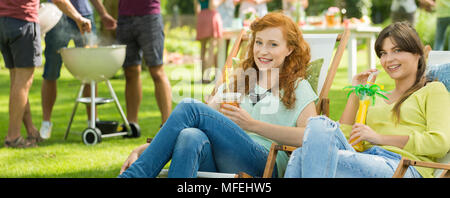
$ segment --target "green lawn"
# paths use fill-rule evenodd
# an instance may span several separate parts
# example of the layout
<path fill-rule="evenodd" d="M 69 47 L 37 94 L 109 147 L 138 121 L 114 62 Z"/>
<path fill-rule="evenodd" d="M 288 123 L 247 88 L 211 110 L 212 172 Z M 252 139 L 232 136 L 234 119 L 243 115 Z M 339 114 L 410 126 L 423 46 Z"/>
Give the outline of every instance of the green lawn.
<path fill-rule="evenodd" d="M 63 140 L 64 135 L 74 103 L 75 98 L 80 84 L 66 69 L 62 70 L 61 77 L 58 81 L 58 97 L 53 111 L 52 120 L 54 125 L 51 139 L 39 144 L 39 148 L 19 149 L 12 149 L 4 148 L 3 143 L 7 132 L 8 122 L 9 74 L 5 67 L 2 59 L 0 65 L 0 123 L 0 165 L 0 178 L 8 177 L 80 178 L 108 178 L 117 176 L 122 164 L 132 149 L 144 143 L 147 137 L 153 137 L 156 133 L 161 122 L 158 108 L 155 101 L 153 83 L 147 71 L 143 72 L 141 77 L 143 84 L 143 97 L 139 117 L 139 121 L 142 131 L 142 137 L 135 139 L 125 139 L 121 137 L 105 138 L 101 143 L 94 146 L 85 146 L 81 140 L 81 133 L 87 126 L 86 110 L 82 104 L 79 107 L 67 141 Z M 332 119 L 338 120 L 346 102 L 346 95 L 342 88 L 347 85 L 347 57 L 345 53 L 329 95 L 331 102 L 330 110 Z M 199 77 L 194 77 L 189 80 L 179 80 L 181 76 L 190 73 L 193 77 L 194 65 L 165 65 L 166 71 L 171 80 L 174 94 L 178 99 L 182 97 L 180 91 L 190 85 L 200 85 L 193 82 L 198 82 Z M 39 129 L 42 117 L 40 90 L 43 70 L 40 66 L 35 72 L 34 82 L 30 92 L 30 99 L 33 122 Z M 121 121 L 120 116 L 113 103 L 98 106 L 99 118 L 103 120 L 112 120 Z M 121 70 L 111 82 L 123 108 L 125 108 L 124 89 L 125 81 Z M 377 82 L 385 85 L 388 90 L 392 88 L 393 84 L 383 72 Z M 191 88 L 194 98 L 201 98 L 201 91 L 208 93 L 212 86 L 207 86 L 199 89 Z M 103 82 L 99 86 L 99 96 L 108 96 L 108 90 Z M 358 59 L 358 63 L 365 64 L 366 59 L 364 51 L 360 51 Z M 361 66 L 358 71 L 364 70 L 365 66 Z M 24 127 L 21 134 L 25 136 Z"/>

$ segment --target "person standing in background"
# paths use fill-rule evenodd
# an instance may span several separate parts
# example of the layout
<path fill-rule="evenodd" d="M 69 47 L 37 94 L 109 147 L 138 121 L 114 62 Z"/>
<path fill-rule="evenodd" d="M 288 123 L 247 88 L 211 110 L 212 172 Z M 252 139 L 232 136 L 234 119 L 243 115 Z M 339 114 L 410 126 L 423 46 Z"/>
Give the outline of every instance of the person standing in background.
<path fill-rule="evenodd" d="M 160 0 L 120 0 L 116 35 L 119 43 L 127 45 L 126 50 L 126 57 L 123 65 L 126 82 L 125 93 L 127 112 L 127 118 L 131 125 L 138 128 L 138 113 L 142 97 L 142 87 L 140 78 L 142 58 L 144 58 L 145 62 L 149 69 L 152 78 L 154 82 L 156 102 L 161 113 L 162 121 L 162 125 L 166 121 L 170 114 L 172 109 L 172 97 L 171 86 L 168 78 L 164 71 L 163 64 L 164 36 L 164 28 L 162 16 L 160 12 Z"/>
<path fill-rule="evenodd" d="M 201 41 L 201 50 L 202 72 L 202 83 L 207 84 L 211 82 L 208 70 L 214 65 L 215 55 L 214 50 L 216 47 L 218 42 L 217 39 L 222 37 L 223 26 L 222 23 L 222 19 L 220 15 L 216 10 L 220 3 L 220 0 L 194 0 L 194 4 L 195 12 L 197 16 L 197 20 L 196 31 L 197 31 L 196 40 Z"/>
<path fill-rule="evenodd" d="M 392 22 L 398 22 L 407 21 L 411 24 L 414 25 L 415 21 L 415 14 L 417 9 L 417 5 L 415 1 L 416 0 L 393 0 L 391 6 L 391 14 Z"/>
<path fill-rule="evenodd" d="M 302 21 L 304 22 L 306 16 L 305 15 L 305 10 L 309 5 L 309 1 L 307 0 L 283 0 L 282 3 L 283 11 L 286 15 L 291 17 L 296 23 L 298 23 Z"/>
<path fill-rule="evenodd" d="M 8 133 L 4 142 L 4 147 L 19 148 L 35 147 L 42 140 L 37 129 L 33 124 L 28 97 L 29 91 L 32 84 L 35 67 L 41 65 L 41 49 L 40 28 L 38 24 L 38 18 L 39 0 L 0 0 L 0 50 L 3 56 L 5 62 L 5 66 L 9 69 L 10 75 L 9 119 Z M 90 21 L 79 14 L 72 5 L 69 0 L 54 0 L 54 2 L 63 13 L 74 19 L 81 32 L 82 33 L 91 31 L 91 25 Z M 22 121 L 27 131 L 28 137 L 24 140 L 20 133 Z"/>
<path fill-rule="evenodd" d="M 223 28 L 231 28 L 232 26 L 233 21 L 234 17 L 235 9 L 236 4 L 239 3 L 240 0 L 221 0 L 219 5 L 217 9 L 222 19 Z"/>
<path fill-rule="evenodd" d="M 267 2 L 269 2 L 272 0 L 241 0 L 240 4 L 239 13 L 239 18 L 240 18 L 244 21 L 246 18 L 246 14 L 249 12 L 255 12 L 253 13 L 257 16 L 255 17 L 262 17 L 268 13 Z"/>
<path fill-rule="evenodd" d="M 416 0 L 393 0 L 391 6 L 391 13 L 392 23 L 398 22 L 407 21 L 412 25 L 414 26 L 415 25 L 416 15 L 416 11 L 418 8 L 417 3 L 416 5 Z M 430 11 L 434 4 L 433 0 L 418 0 L 419 6 L 424 9 L 428 11 Z"/>
<path fill-rule="evenodd" d="M 52 128 L 51 117 L 53 107 L 56 101 L 57 93 L 57 79 L 59 78 L 62 64 L 62 59 L 58 51 L 60 49 L 67 46 L 70 40 L 74 39 L 75 46 L 80 47 L 84 47 L 86 44 L 81 33 L 77 26 L 75 21 L 65 15 L 63 15 L 57 25 L 48 32 L 45 37 L 45 41 L 46 45 L 44 53 L 46 58 L 43 75 L 42 76 L 44 79 L 42 84 L 41 93 L 43 119 L 40 130 L 40 136 L 44 139 L 50 138 Z M 74 7 L 84 18 L 89 19 L 92 25 L 92 31 L 95 35 L 96 29 L 93 11 L 87 0 L 70 0 L 70 1 Z M 92 4 L 96 9 L 106 29 L 116 29 L 116 20 L 114 19 L 107 13 L 100 0 L 90 0 Z M 90 96 L 90 86 L 86 86 L 83 92 L 83 96 L 88 97 Z M 89 121 L 91 118 L 89 113 L 87 113 Z M 89 104 L 86 108 L 90 109 Z"/>
<path fill-rule="evenodd" d="M 446 35 L 446 31 L 450 25 L 450 0 L 436 0 L 436 4 L 435 4 L 437 16 L 436 30 L 435 37 L 435 41 L 433 49 L 436 50 L 444 50 L 444 46 Z M 448 39 L 448 45 L 450 49 L 450 39 Z"/>

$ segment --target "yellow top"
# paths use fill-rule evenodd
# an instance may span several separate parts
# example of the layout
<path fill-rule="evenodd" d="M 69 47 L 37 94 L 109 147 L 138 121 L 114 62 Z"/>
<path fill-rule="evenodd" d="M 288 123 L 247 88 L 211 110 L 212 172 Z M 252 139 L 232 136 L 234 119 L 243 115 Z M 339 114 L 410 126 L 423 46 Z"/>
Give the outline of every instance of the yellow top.
<path fill-rule="evenodd" d="M 388 135 L 409 135 L 409 140 L 403 149 L 392 146 L 381 146 L 382 148 L 399 154 L 412 160 L 417 160 L 431 162 L 436 162 L 436 159 L 445 156 L 450 148 L 450 94 L 441 82 L 432 82 L 414 93 L 405 100 L 401 106 L 400 111 L 400 121 L 397 125 L 394 121 L 392 110 L 395 103 L 391 104 L 387 104 L 382 97 L 377 97 L 374 105 L 369 107 L 366 120 L 366 124 L 379 134 Z M 433 177 L 434 169 L 421 167 L 416 166 L 416 170 L 424 177 Z M 342 124 L 341 129 L 348 139 L 352 127 L 351 125 Z M 373 146 L 373 145 L 367 143 L 364 144 L 365 150 Z"/>

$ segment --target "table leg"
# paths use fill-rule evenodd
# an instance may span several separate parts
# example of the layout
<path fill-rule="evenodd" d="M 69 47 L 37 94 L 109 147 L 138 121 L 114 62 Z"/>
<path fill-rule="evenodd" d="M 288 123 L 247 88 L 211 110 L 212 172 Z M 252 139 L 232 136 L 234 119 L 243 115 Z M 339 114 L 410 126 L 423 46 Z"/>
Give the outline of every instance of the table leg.
<path fill-rule="evenodd" d="M 218 40 L 218 44 L 217 61 L 217 68 L 220 72 L 221 71 L 225 63 L 226 59 L 226 54 L 227 52 L 226 47 L 226 43 L 225 39 L 221 38 L 219 39 Z"/>
<path fill-rule="evenodd" d="M 357 40 L 355 36 L 351 35 L 349 39 L 348 46 L 347 45 L 348 51 L 348 82 L 351 83 L 352 81 L 353 76 L 356 75 L 357 71 Z"/>
<path fill-rule="evenodd" d="M 368 39 L 368 45 L 367 49 L 368 55 L 367 53 L 368 59 L 368 65 L 370 69 L 375 69 L 376 67 L 376 56 L 374 48 L 375 44 L 375 39 L 376 41 L 375 35 L 371 35 Z"/>

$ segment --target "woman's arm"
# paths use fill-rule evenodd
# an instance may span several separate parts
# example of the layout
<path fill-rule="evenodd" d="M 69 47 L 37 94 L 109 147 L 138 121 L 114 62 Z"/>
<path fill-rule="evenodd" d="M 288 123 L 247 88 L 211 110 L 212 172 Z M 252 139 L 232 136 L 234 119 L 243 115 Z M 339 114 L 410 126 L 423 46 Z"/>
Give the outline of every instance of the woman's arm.
<path fill-rule="evenodd" d="M 131 166 L 139 157 L 142 153 L 150 144 L 148 143 L 140 146 L 132 151 L 127 159 L 124 163 L 121 168 L 120 173 L 121 174 Z"/>
<path fill-rule="evenodd" d="M 416 155 L 424 155 L 439 158 L 444 156 L 449 151 L 450 147 L 450 94 L 442 82 L 431 82 L 421 89 L 421 95 L 414 95 L 417 101 L 420 101 L 422 107 L 425 111 L 425 114 L 420 116 L 425 116 L 426 120 L 426 127 L 425 131 L 412 131 L 409 135 L 409 140 L 405 146 L 404 149 Z M 402 108 L 408 104 L 402 103 Z"/>
<path fill-rule="evenodd" d="M 359 105 L 359 99 L 357 95 L 353 93 L 349 96 L 346 105 L 339 121 L 339 123 L 344 124 L 353 125 L 355 120 L 356 115 Z M 372 72 L 376 72 L 378 70 L 374 69 L 371 69 L 364 72 L 362 72 L 354 76 L 352 80 L 352 85 L 355 86 L 359 84 L 366 84 L 367 82 L 368 77 Z M 371 82 L 375 82 L 376 76 L 375 75 Z"/>
<path fill-rule="evenodd" d="M 352 93 L 347 100 L 347 102 L 343 112 L 339 121 L 339 123 L 343 124 L 352 125 L 354 124 L 355 119 L 359 105 L 359 100 L 358 95 L 357 97 L 355 93 Z"/>
<path fill-rule="evenodd" d="M 198 1 L 199 0 L 194 0 L 194 9 L 196 17 L 199 13 L 200 13 L 201 9 L 200 5 Z"/>
<path fill-rule="evenodd" d="M 299 116 L 297 120 L 297 127 L 292 127 L 282 126 L 268 123 L 253 119 L 246 111 L 240 108 L 235 107 L 231 105 L 224 105 L 225 108 L 221 108 L 220 111 L 245 130 L 250 131 L 282 144 L 293 146 L 302 146 L 304 130 L 306 127 L 308 118 L 317 115 L 315 107 L 314 102 L 312 102 L 307 105 Z M 228 108 L 232 110 L 224 109 Z"/>
<path fill-rule="evenodd" d="M 217 94 L 213 95 L 209 95 L 205 97 L 205 103 L 210 107 L 218 111 L 220 107 L 220 103 L 217 102 Z"/>
<path fill-rule="evenodd" d="M 209 4 L 207 5 L 209 5 L 209 9 L 212 10 L 216 10 L 218 7 L 223 1 L 224 0 L 209 0 Z"/>
<path fill-rule="evenodd" d="M 297 119 L 296 127 L 289 127 L 272 124 L 267 123 L 259 121 L 256 121 L 249 130 L 272 140 L 281 144 L 298 147 L 302 146 L 303 140 L 304 131 L 307 125 L 308 118 L 313 117 L 317 115 L 317 113 L 314 102 L 307 105 Z"/>

